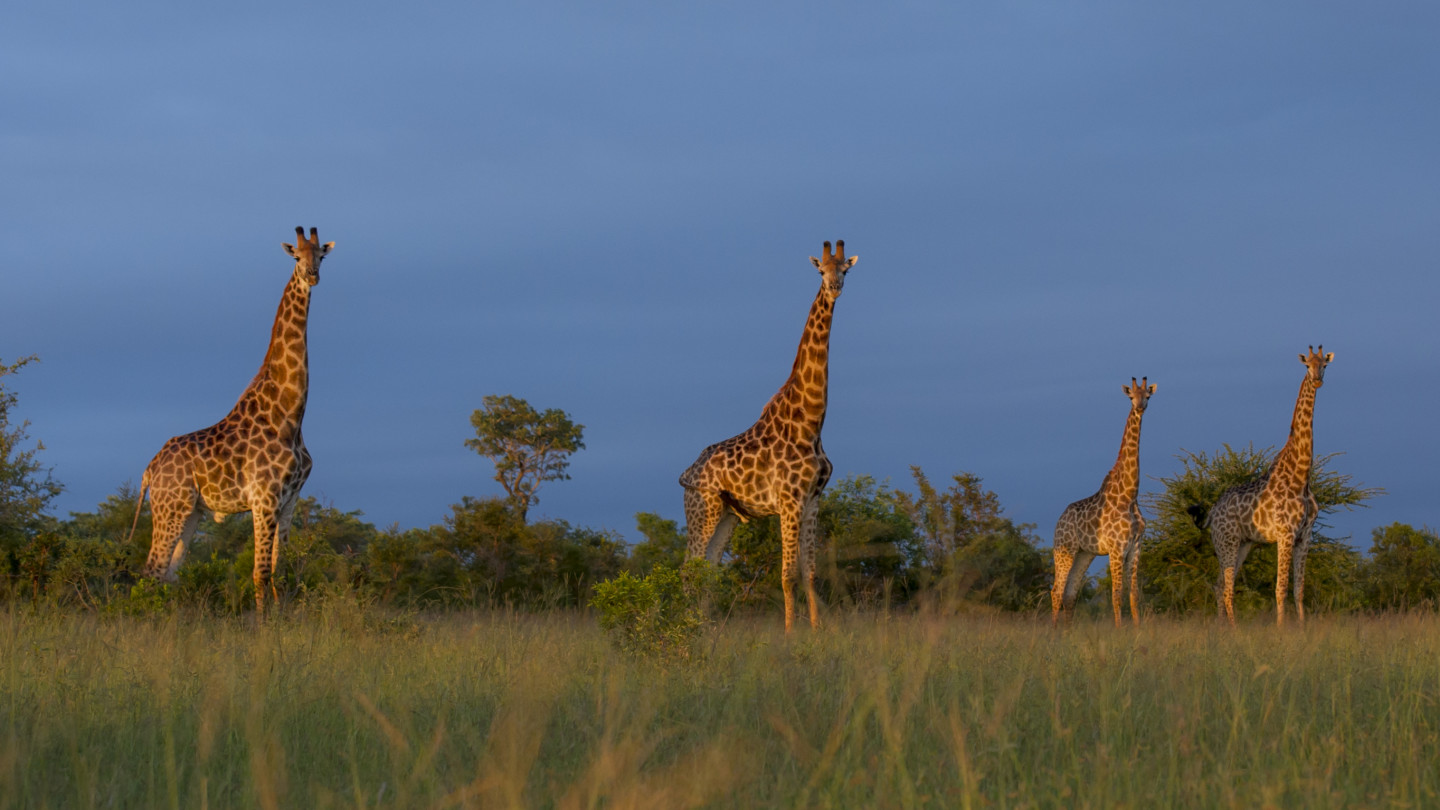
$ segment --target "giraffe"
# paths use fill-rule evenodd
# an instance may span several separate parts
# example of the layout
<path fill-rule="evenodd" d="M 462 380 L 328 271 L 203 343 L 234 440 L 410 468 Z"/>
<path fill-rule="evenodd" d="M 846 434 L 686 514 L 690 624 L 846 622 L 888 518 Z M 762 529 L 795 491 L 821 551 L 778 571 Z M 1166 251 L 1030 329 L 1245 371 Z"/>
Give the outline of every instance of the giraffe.
<path fill-rule="evenodd" d="M 696 461 L 681 475 L 688 536 L 687 558 L 705 557 L 717 563 L 737 522 L 747 522 L 751 517 L 779 515 L 782 539 L 782 580 L 787 634 L 793 626 L 796 571 L 804 580 L 811 626 L 819 626 L 818 601 L 814 586 L 817 516 L 820 496 L 834 468 L 822 449 L 820 437 L 827 408 L 829 340 L 834 309 L 848 272 L 858 261 L 858 256 L 845 257 L 843 241 L 837 241 L 832 255 L 830 242 L 825 241 L 822 259 L 810 258 L 823 280 L 811 307 L 791 373 L 751 427 L 739 435 L 705 448 Z"/>
<path fill-rule="evenodd" d="M 1292 578 L 1297 617 L 1303 625 L 1304 570 L 1313 524 L 1318 514 L 1318 504 L 1309 487 L 1313 462 L 1313 420 L 1315 393 L 1323 384 L 1325 370 L 1335 353 L 1323 354 L 1323 345 L 1298 356 L 1307 369 L 1298 393 L 1289 438 L 1268 471 L 1255 480 L 1226 489 L 1202 521 L 1208 524 L 1221 569 L 1216 588 L 1217 607 L 1234 627 L 1234 578 L 1255 543 L 1264 543 L 1277 545 L 1277 578 L 1276 582 L 1277 626 L 1284 625 L 1286 578 Z"/>
<path fill-rule="evenodd" d="M 276 605 L 279 598 L 272 579 L 281 546 L 286 540 L 298 494 L 312 468 L 311 458 L 300 431 L 308 395 L 307 321 L 312 287 L 319 282 L 319 266 L 335 243 L 320 244 L 314 227 L 307 241 L 302 228 L 296 227 L 297 244 L 282 244 L 296 264 L 280 301 L 265 358 L 259 370 L 228 415 L 211 427 L 169 439 L 145 468 L 135 520 L 136 524 L 148 490 L 154 518 L 153 538 L 144 574 L 149 577 L 173 582 L 201 515 L 209 509 L 217 522 L 234 513 L 250 511 L 254 519 L 255 548 L 253 576 L 258 611 L 264 615 L 267 589 Z"/>
<path fill-rule="evenodd" d="M 1139 475 L 1138 448 L 1143 414 L 1158 386 L 1143 378 L 1138 384 L 1132 376 L 1131 385 L 1121 385 L 1131 404 L 1117 460 L 1096 494 L 1068 505 L 1057 522 L 1054 537 L 1055 580 L 1052 589 L 1052 624 L 1072 610 L 1077 591 L 1091 560 L 1098 555 L 1108 555 L 1112 590 L 1112 603 L 1116 627 L 1122 626 L 1122 595 L 1128 568 L 1131 618 L 1138 626 L 1140 619 L 1138 600 L 1138 569 L 1139 547 L 1145 523 L 1137 502 Z"/>

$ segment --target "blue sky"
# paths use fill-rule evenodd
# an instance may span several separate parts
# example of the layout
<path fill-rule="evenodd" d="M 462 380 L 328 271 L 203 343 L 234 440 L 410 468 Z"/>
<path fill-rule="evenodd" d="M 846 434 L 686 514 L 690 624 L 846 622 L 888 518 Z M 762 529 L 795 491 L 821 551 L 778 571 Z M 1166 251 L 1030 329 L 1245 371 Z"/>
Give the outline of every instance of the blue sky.
<path fill-rule="evenodd" d="M 522 3 L 107 5 L 54 2 L 11 10 L 1 31 L 0 358 L 41 355 L 13 384 L 65 492 L 56 511 L 87 510 L 139 473 L 167 437 L 210 425 L 224 415 L 258 368 L 291 263 L 279 247 L 300 224 L 337 243 L 312 301 L 312 388 L 304 435 L 317 463 L 306 491 L 385 526 L 436 524 L 463 495 L 499 494 L 489 463 L 462 446 L 484 394 L 507 393 L 568 412 L 587 429 L 569 481 L 547 484 L 532 514 L 635 535 L 633 513 L 650 510 L 684 522 L 677 478 L 704 446 L 746 429 L 786 376 L 818 279 L 807 258 L 838 237 L 860 258 L 836 310 L 825 444 L 840 476 L 861 472 L 907 487 L 912 463 L 939 479 L 970 470 L 1047 540 L 1064 505 L 1094 492 L 1115 458 L 1128 406 L 1119 386 L 1142 374 L 1158 385 L 1141 437 L 1143 488 L 1177 469 L 1177 451 L 1284 444 L 1307 345 L 1336 352 L 1317 402 L 1316 452 L 1344 452 L 1336 467 L 1388 492 L 1369 509 L 1336 516 L 1334 532 L 1368 548 L 1369 529 L 1395 520 L 1437 526 L 1440 382 L 1435 323 L 1440 182 L 1440 9 L 1430 4 L 1251 3 L 637 4 Z"/>

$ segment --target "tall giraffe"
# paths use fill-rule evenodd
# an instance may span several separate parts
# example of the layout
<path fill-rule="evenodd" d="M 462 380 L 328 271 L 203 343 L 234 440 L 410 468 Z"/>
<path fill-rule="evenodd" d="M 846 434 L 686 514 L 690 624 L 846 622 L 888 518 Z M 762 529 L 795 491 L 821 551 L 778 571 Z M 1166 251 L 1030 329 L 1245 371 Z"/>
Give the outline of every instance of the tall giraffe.
<path fill-rule="evenodd" d="M 1072 610 L 1077 591 L 1091 561 L 1098 555 L 1108 555 L 1112 590 L 1112 602 L 1116 627 L 1122 626 L 1122 595 L 1128 570 L 1132 620 L 1138 625 L 1140 618 L 1138 602 L 1138 565 L 1140 539 L 1146 526 L 1137 501 L 1139 477 L 1138 450 L 1142 418 L 1149 400 L 1158 387 L 1144 378 L 1138 384 L 1132 376 L 1132 384 L 1121 386 L 1131 403 L 1118 458 L 1096 494 L 1068 505 L 1057 522 L 1054 537 L 1055 580 L 1052 589 L 1052 622 L 1057 622 L 1063 610 L 1067 614 Z"/>
<path fill-rule="evenodd" d="M 844 257 L 844 241 L 837 241 L 832 256 L 831 243 L 826 240 L 822 259 L 810 258 L 823 280 L 812 305 L 790 376 L 764 408 L 758 420 L 745 432 L 706 448 L 680 478 L 687 522 L 688 558 L 706 557 L 716 563 L 725 549 L 736 521 L 747 522 L 751 517 L 779 515 L 782 540 L 782 573 L 786 632 L 792 629 L 797 558 L 805 586 L 812 628 L 819 625 L 818 600 L 814 586 L 817 516 L 820 496 L 833 470 L 819 440 L 827 409 L 829 340 L 834 309 L 848 271 L 858 262 L 858 256 Z"/>
<path fill-rule="evenodd" d="M 265 358 L 260 369 L 227 416 L 208 428 L 168 439 L 143 472 L 136 523 L 148 489 L 154 518 L 153 538 L 144 574 L 172 582 L 203 511 L 212 510 L 217 522 L 229 514 L 250 511 L 254 520 L 255 548 L 253 575 L 257 609 L 264 615 L 267 588 L 276 603 L 279 598 L 272 579 L 282 543 L 286 540 L 298 494 L 312 469 L 311 458 L 300 431 L 308 395 L 307 319 L 312 287 L 319 282 L 319 266 L 335 243 L 320 244 L 315 227 L 306 241 L 302 227 L 296 227 L 297 245 L 283 244 L 286 253 L 295 259 L 294 270 L 280 301 Z"/>
<path fill-rule="evenodd" d="M 1297 397 L 1289 438 L 1268 471 L 1257 479 L 1225 490 L 1206 516 L 1221 569 L 1216 591 L 1218 608 L 1234 626 L 1234 578 L 1256 542 L 1277 545 L 1277 576 L 1276 585 L 1277 625 L 1284 624 L 1286 579 L 1291 577 L 1298 619 L 1303 623 L 1304 568 L 1313 525 L 1319 509 L 1310 487 L 1313 458 L 1313 416 L 1316 390 L 1323 385 L 1325 370 L 1335 353 L 1323 354 L 1323 344 L 1317 352 L 1313 346 L 1298 358 L 1308 368 Z"/>

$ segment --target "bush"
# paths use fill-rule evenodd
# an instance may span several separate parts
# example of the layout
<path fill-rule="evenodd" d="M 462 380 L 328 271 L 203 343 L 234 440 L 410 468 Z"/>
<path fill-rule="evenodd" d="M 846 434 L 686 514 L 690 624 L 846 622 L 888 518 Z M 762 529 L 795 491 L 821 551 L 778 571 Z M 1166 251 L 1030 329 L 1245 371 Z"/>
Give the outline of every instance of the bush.
<path fill-rule="evenodd" d="M 598 611 L 600 627 L 608 633 L 620 649 L 629 654 L 666 660 L 688 660 L 695 657 L 697 641 L 708 622 L 703 604 L 717 589 L 721 579 L 717 569 L 705 560 L 696 559 L 687 562 L 678 570 L 665 565 L 656 565 L 649 574 L 639 578 L 625 571 L 615 578 L 595 585 L 591 605 Z"/>

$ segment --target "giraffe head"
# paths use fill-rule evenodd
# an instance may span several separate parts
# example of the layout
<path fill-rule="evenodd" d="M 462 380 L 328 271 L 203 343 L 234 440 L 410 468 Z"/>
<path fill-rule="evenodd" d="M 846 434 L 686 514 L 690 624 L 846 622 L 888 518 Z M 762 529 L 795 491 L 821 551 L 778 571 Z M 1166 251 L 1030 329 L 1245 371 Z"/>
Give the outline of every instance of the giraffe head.
<path fill-rule="evenodd" d="M 1327 354 L 1323 352 L 1323 345 L 1321 345 L 1318 352 L 1314 346 L 1309 347 L 1309 353 L 1299 355 L 1300 361 L 1306 365 L 1308 372 L 1307 377 L 1317 389 L 1323 385 L 1324 374 L 1326 366 L 1333 360 L 1334 352 Z"/>
<path fill-rule="evenodd" d="M 1148 377 L 1143 377 L 1139 383 L 1132 376 L 1132 383 L 1128 385 L 1123 385 L 1122 390 L 1131 400 L 1133 409 L 1143 414 L 1147 406 L 1149 398 L 1155 393 L 1158 388 L 1156 384 L 1148 384 Z"/>
<path fill-rule="evenodd" d="M 296 226 L 297 244 L 282 243 L 286 253 L 296 260 L 294 274 L 311 287 L 319 283 L 319 268 L 322 260 L 334 246 L 334 242 L 319 243 L 316 227 L 311 228 L 309 239 L 305 238 L 303 227 Z"/>
<path fill-rule="evenodd" d="M 810 257 L 811 262 L 819 271 L 823 278 L 822 287 L 832 300 L 838 298 L 843 287 L 845 275 L 858 261 L 858 256 L 844 257 L 844 240 L 838 240 L 835 245 L 834 255 L 829 241 L 824 242 L 823 258 Z"/>

